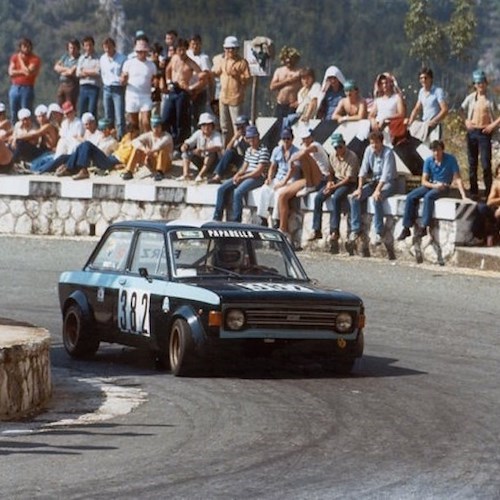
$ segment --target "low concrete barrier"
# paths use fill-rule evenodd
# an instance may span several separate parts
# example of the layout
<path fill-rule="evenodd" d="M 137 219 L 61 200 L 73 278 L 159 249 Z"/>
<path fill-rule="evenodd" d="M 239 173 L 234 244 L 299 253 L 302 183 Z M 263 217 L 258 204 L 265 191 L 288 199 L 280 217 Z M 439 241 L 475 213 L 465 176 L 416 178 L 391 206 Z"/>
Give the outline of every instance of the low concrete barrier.
<path fill-rule="evenodd" d="M 29 325 L 0 318 L 0 420 L 13 420 L 21 418 L 36 412 L 50 399 L 52 390 L 51 381 L 50 358 L 50 335 L 47 330 Z"/>

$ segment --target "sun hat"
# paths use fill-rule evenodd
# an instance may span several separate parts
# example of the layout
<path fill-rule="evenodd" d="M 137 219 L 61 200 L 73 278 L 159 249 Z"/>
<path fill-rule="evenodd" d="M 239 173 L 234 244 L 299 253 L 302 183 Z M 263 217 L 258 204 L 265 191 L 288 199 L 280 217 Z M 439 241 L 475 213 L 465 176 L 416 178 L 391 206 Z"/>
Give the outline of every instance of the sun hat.
<path fill-rule="evenodd" d="M 198 122 L 198 126 L 200 126 L 206 124 L 213 124 L 215 123 L 215 119 L 213 115 L 212 114 L 208 112 L 203 112 L 205 113 L 201 113 Z"/>
<path fill-rule="evenodd" d="M 224 39 L 223 48 L 238 48 L 239 46 L 239 42 L 236 36 L 228 36 Z"/>

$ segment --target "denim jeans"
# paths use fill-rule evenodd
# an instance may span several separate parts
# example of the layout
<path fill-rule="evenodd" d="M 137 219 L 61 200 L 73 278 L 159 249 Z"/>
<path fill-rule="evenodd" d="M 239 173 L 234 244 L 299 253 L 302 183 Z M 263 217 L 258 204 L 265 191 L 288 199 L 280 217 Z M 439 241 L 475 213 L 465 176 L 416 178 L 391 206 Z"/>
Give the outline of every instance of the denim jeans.
<path fill-rule="evenodd" d="M 118 85 L 113 85 L 111 86 L 104 86 L 103 91 L 103 105 L 105 117 L 113 123 L 117 131 L 117 137 L 119 141 L 124 136 L 125 132 L 125 87 Z"/>
<path fill-rule="evenodd" d="M 97 120 L 97 114 L 99 93 L 100 89 L 97 85 L 85 84 L 80 86 L 80 90 L 78 102 L 78 108 L 79 116 L 81 117 L 83 113 L 88 112 L 92 113 Z"/>
<path fill-rule="evenodd" d="M 66 162 L 68 169 L 73 170 L 77 170 L 81 168 L 88 168 L 92 163 L 100 169 L 103 170 L 109 170 L 120 161 L 112 155 L 108 156 L 99 148 L 89 141 L 85 141 L 77 147 L 75 151 L 70 155 Z"/>
<path fill-rule="evenodd" d="M 215 209 L 213 219 L 216 220 L 222 220 L 222 218 L 224 207 L 229 200 L 229 196 L 233 194 L 232 211 L 231 221 L 241 222 L 243 207 L 243 199 L 246 193 L 263 185 L 265 179 L 262 175 L 257 178 L 253 178 L 245 179 L 237 185 L 234 183 L 232 178 L 227 180 L 218 188 L 217 192 Z"/>
<path fill-rule="evenodd" d="M 406 198 L 403 222 L 404 227 L 409 228 L 413 225 L 417 217 L 418 211 L 418 201 L 423 198 L 423 209 L 421 222 L 423 227 L 429 227 L 433 216 L 435 201 L 436 200 L 447 195 L 449 191 L 449 189 L 442 190 L 429 188 L 424 186 L 420 186 L 409 193 Z"/>
<path fill-rule="evenodd" d="M 214 169 L 214 173 L 221 177 L 221 178 L 229 172 L 231 165 L 235 165 L 238 169 L 242 166 L 244 158 L 240 155 L 233 149 L 227 149 L 224 153 L 217 164 Z"/>
<path fill-rule="evenodd" d="M 478 164 L 479 155 L 483 172 L 483 178 L 485 186 L 485 196 L 487 197 L 491 189 L 492 181 L 491 159 L 492 155 L 491 134 L 485 134 L 479 129 L 468 130 L 466 135 L 467 143 L 467 150 L 469 169 L 470 192 L 473 196 L 478 194 L 478 180 L 477 176 Z"/>
<path fill-rule="evenodd" d="M 177 148 L 189 137 L 191 131 L 190 126 L 190 98 L 188 93 L 178 88 L 177 90 L 169 92 L 164 102 L 164 106 L 162 112 L 162 121 L 170 132 L 174 142 L 174 147 Z"/>
<path fill-rule="evenodd" d="M 33 110 L 34 96 L 34 87 L 29 85 L 11 85 L 9 92 L 9 96 L 10 118 L 13 124 L 17 121 L 17 115 L 18 111 L 22 108 L 26 108 L 31 111 Z"/>
<path fill-rule="evenodd" d="M 347 199 L 348 194 L 353 191 L 354 187 L 352 184 L 347 184 L 336 188 L 333 193 L 325 194 L 323 192 L 323 188 L 321 188 L 315 197 L 314 202 L 313 222 L 312 229 L 315 231 L 321 231 L 322 227 L 322 210 L 323 204 L 327 199 L 331 197 L 332 209 L 330 212 L 330 233 L 339 230 L 342 204 L 342 202 Z"/>
<path fill-rule="evenodd" d="M 362 204 L 365 209 L 366 207 L 366 199 L 371 196 L 375 190 L 378 182 L 370 182 L 362 187 L 360 199 L 353 196 L 349 196 L 349 200 L 351 213 L 350 217 L 351 223 L 351 231 L 358 234 L 361 230 L 362 220 Z M 381 192 L 381 199 L 378 201 L 374 201 L 374 216 L 373 221 L 376 233 L 381 235 L 383 233 L 384 225 L 384 218 L 383 203 L 394 191 L 394 182 L 388 182 L 383 185 Z"/>

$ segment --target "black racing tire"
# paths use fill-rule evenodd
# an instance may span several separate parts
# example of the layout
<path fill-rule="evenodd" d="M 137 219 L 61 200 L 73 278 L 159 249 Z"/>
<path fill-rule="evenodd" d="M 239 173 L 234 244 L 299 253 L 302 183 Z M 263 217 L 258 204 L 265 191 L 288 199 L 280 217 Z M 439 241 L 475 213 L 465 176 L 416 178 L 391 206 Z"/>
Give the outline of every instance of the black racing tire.
<path fill-rule="evenodd" d="M 185 376 L 192 372 L 194 357 L 194 344 L 189 326 L 184 319 L 178 318 L 173 322 L 169 338 L 169 357 L 170 369 L 173 375 L 178 376 Z"/>
<path fill-rule="evenodd" d="M 97 351 L 100 343 L 99 339 L 91 335 L 85 323 L 81 309 L 78 305 L 74 304 L 67 308 L 64 314 L 62 338 L 65 349 L 70 356 L 76 359 L 82 359 L 92 357 Z"/>

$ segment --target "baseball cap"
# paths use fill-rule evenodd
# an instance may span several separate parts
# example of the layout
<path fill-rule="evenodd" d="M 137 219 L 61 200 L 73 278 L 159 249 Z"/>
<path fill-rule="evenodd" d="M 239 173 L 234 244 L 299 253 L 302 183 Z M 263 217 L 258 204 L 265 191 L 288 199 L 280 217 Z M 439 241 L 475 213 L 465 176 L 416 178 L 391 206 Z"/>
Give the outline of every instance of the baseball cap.
<path fill-rule="evenodd" d="M 245 134 L 245 138 L 250 138 L 259 137 L 259 133 L 257 127 L 253 126 L 248 126 L 246 129 Z"/>
<path fill-rule="evenodd" d="M 20 120 L 31 117 L 31 111 L 27 108 L 23 108 L 19 110 L 17 114 L 18 120 Z"/>
<path fill-rule="evenodd" d="M 52 112 L 55 112 L 63 114 L 63 110 L 59 104 L 57 103 L 51 103 L 48 107 L 48 111 L 49 117 Z"/>
<path fill-rule="evenodd" d="M 224 39 L 223 48 L 238 48 L 239 46 L 239 42 L 236 36 L 228 36 Z"/>
<path fill-rule="evenodd" d="M 291 130 L 287 128 L 285 128 L 281 133 L 281 139 L 293 139 L 293 134 Z"/>
<path fill-rule="evenodd" d="M 151 126 L 156 127 L 154 126 L 162 125 L 162 120 L 160 116 L 154 115 L 156 116 L 152 116 L 150 122 L 151 122 Z"/>
<path fill-rule="evenodd" d="M 331 137 L 331 143 L 333 147 L 342 146 L 340 145 L 345 145 L 345 141 L 341 133 L 333 133 Z"/>
<path fill-rule="evenodd" d="M 67 113 L 73 111 L 74 111 L 74 109 L 73 104 L 69 101 L 65 101 L 62 105 L 62 111 L 63 113 Z"/>
<path fill-rule="evenodd" d="M 95 121 L 95 118 L 93 114 L 89 112 L 86 112 L 82 114 L 81 119 L 82 123 L 85 124 L 89 123 L 90 122 Z"/>
<path fill-rule="evenodd" d="M 472 77 L 473 83 L 482 83 L 487 81 L 486 76 L 483 70 L 476 70 L 472 73 Z"/>
<path fill-rule="evenodd" d="M 39 104 L 35 109 L 35 113 L 34 111 L 35 116 L 45 115 L 48 113 L 48 109 L 46 105 L 42 104 Z"/>
<path fill-rule="evenodd" d="M 249 120 L 247 116 L 245 115 L 240 115 L 236 118 L 235 123 L 236 126 L 247 125 L 249 122 Z"/>
<path fill-rule="evenodd" d="M 111 122 L 109 119 L 105 118 L 101 118 L 98 122 L 98 126 L 99 130 L 103 130 L 110 127 L 111 126 Z"/>

